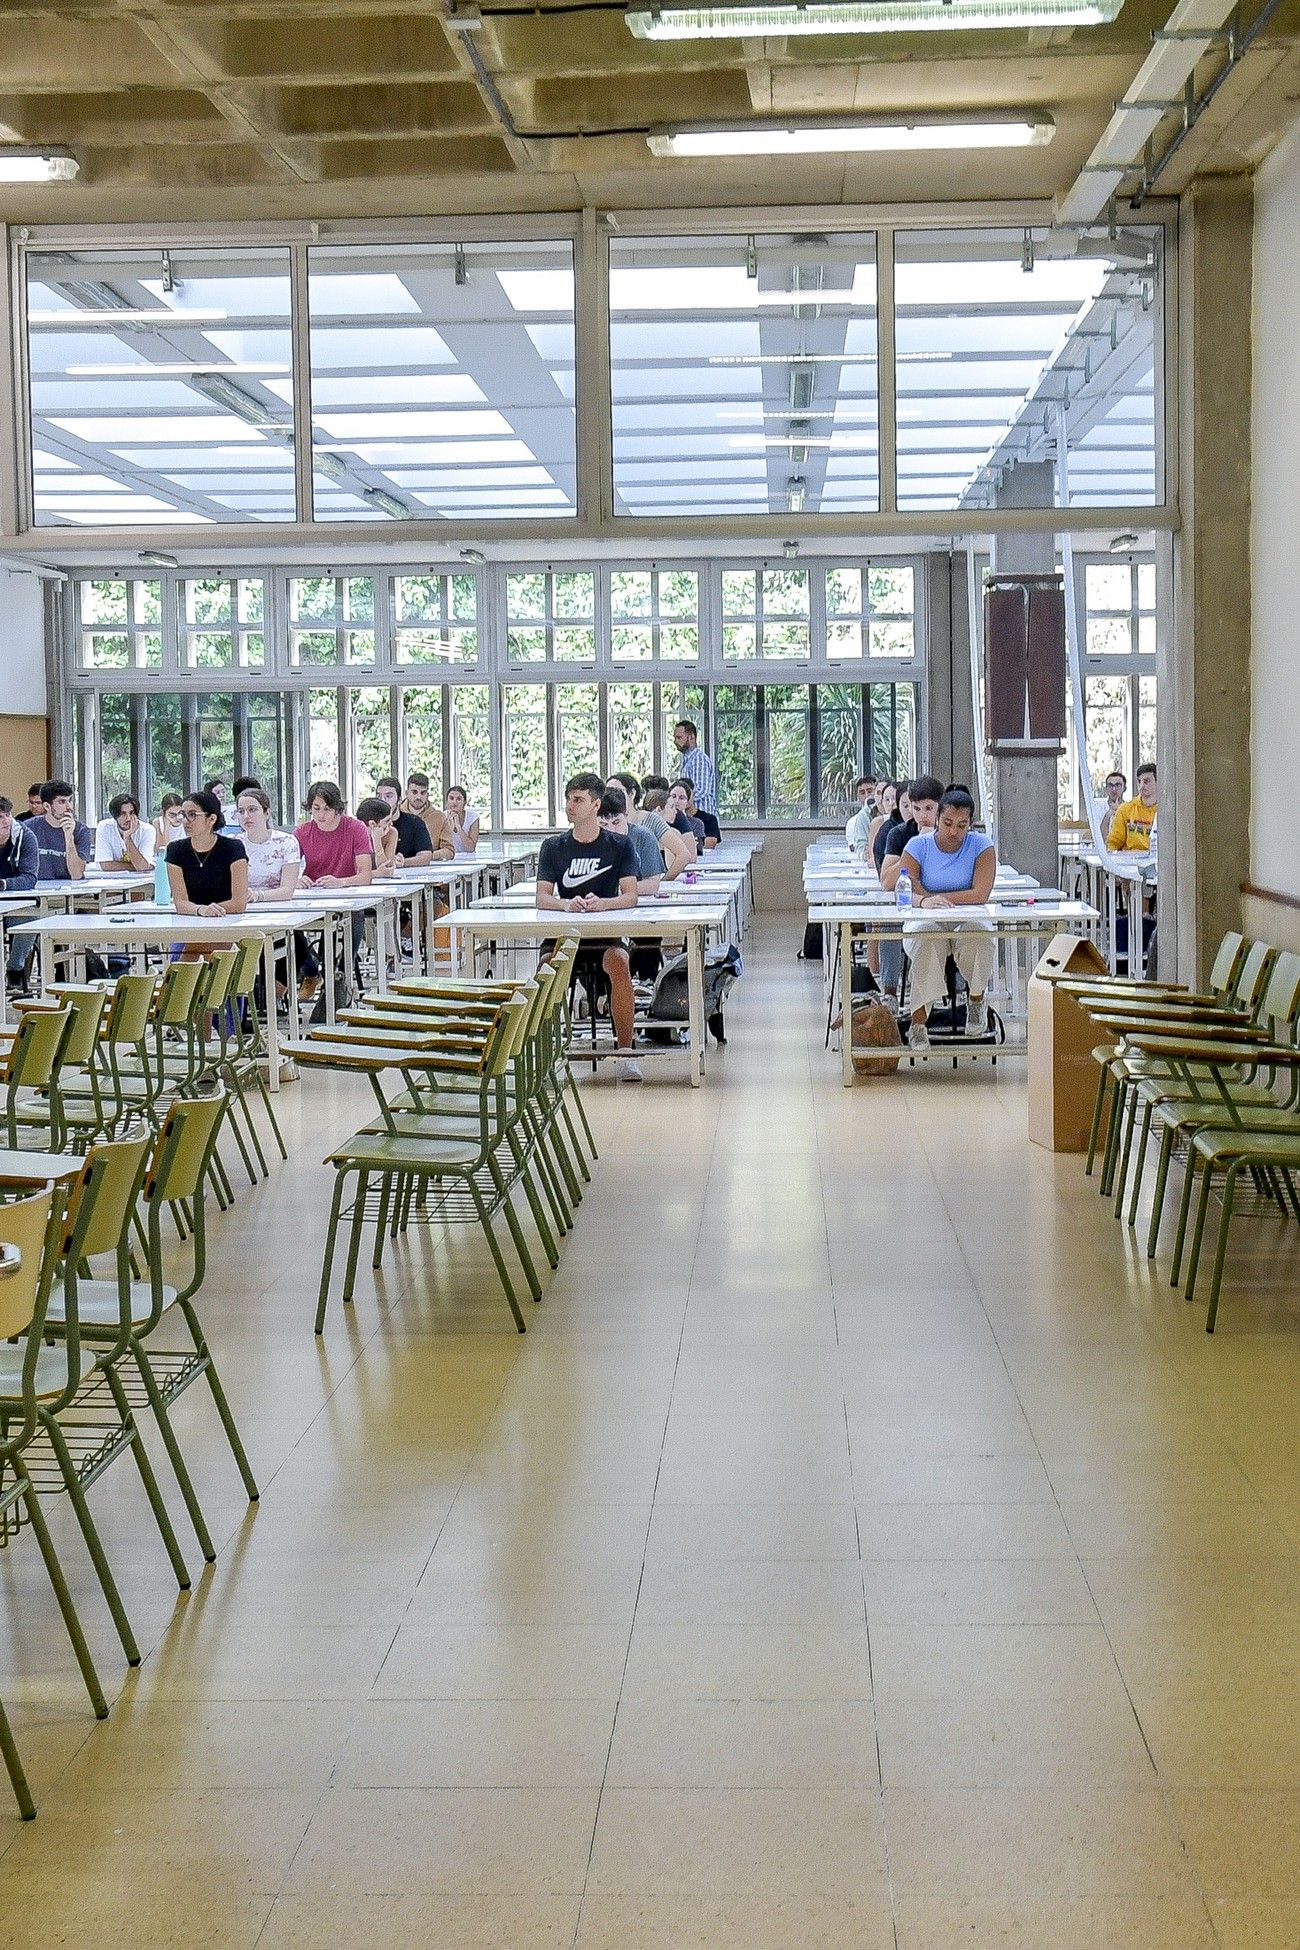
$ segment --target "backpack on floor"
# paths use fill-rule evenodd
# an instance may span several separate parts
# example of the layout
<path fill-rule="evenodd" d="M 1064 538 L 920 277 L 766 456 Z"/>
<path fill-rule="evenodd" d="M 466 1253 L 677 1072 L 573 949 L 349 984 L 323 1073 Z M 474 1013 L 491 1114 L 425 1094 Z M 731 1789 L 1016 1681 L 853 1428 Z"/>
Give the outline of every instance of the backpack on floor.
<path fill-rule="evenodd" d="M 871 1076 L 892 1075 L 897 1069 L 903 1053 L 902 1038 L 894 1011 L 879 1001 L 867 1001 L 853 1004 L 851 1062 L 856 1073 Z"/>
<path fill-rule="evenodd" d="M 672 1041 L 689 1019 L 688 957 L 683 953 L 669 958 L 661 970 L 649 1004 L 644 1033 L 651 1040 Z M 744 969 L 739 950 L 734 944 L 706 949 L 704 960 L 704 1014 L 707 1027 L 719 1043 L 725 1043 L 723 1005 L 732 985 Z"/>
<path fill-rule="evenodd" d="M 824 959 L 823 938 L 823 931 L 820 924 L 809 922 L 805 927 L 802 946 L 799 952 L 799 959 L 820 962 Z"/>

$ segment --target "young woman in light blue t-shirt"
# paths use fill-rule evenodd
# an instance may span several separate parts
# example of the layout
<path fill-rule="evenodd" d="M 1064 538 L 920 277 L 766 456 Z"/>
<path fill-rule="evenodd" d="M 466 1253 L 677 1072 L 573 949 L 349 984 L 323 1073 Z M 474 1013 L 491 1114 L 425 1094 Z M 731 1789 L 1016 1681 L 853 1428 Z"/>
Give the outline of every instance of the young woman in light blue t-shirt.
<path fill-rule="evenodd" d="M 964 907 L 984 907 L 991 896 L 998 861 L 992 839 L 973 830 L 974 800 L 964 788 L 950 787 L 941 798 L 935 831 L 916 835 L 908 841 L 901 864 L 913 882 L 913 917 L 905 925 L 904 946 L 911 962 L 912 1023 L 908 1047 L 922 1051 L 929 1048 L 927 1022 L 931 1006 L 945 994 L 947 957 L 952 955 L 969 988 L 965 1033 L 972 1038 L 986 1035 L 988 1026 L 986 992 L 995 960 L 992 924 L 985 917 L 972 917 L 959 927 L 919 917 Z"/>

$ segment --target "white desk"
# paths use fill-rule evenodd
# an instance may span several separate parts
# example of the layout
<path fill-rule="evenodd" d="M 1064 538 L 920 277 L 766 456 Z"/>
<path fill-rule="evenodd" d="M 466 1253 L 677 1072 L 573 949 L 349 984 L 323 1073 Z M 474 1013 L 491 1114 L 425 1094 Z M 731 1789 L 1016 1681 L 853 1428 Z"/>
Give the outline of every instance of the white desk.
<path fill-rule="evenodd" d="M 690 1075 L 693 1088 L 703 1082 L 705 1054 L 704 988 L 704 948 L 710 933 L 722 935 L 728 924 L 729 905 L 725 900 L 687 904 L 643 900 L 636 907 L 583 914 L 538 909 L 535 905 L 504 901 L 480 902 L 443 918 L 460 940 L 462 965 L 472 970 L 478 943 L 486 941 L 508 944 L 536 943 L 574 933 L 584 942 L 605 943 L 631 938 L 683 938 L 687 957 Z M 649 1047 L 637 1050 L 638 1058 L 668 1053 Z M 574 1052 L 583 1057 L 589 1053 L 583 1048 Z"/>
<path fill-rule="evenodd" d="M 838 931 L 838 956 L 841 1009 L 841 1079 L 848 1088 L 856 1081 L 852 1061 L 852 940 L 855 931 L 878 939 L 902 939 L 906 921 L 917 917 L 917 910 L 899 910 L 896 906 L 848 902 L 813 906 L 808 917 L 815 924 Z M 1020 900 L 942 910 L 943 926 L 956 932 L 963 920 L 991 923 L 1000 946 L 1077 929 L 1090 936 L 1100 919 L 1096 909 L 1083 902 L 1028 896 Z M 951 1056 L 951 1046 L 941 1045 L 934 1052 L 940 1056 Z M 935 909 L 926 919 L 937 919 L 940 911 Z"/>
<path fill-rule="evenodd" d="M 323 910 L 305 902 L 268 911 L 251 910 L 240 916 L 213 917 L 183 916 L 170 910 L 134 908 L 119 914 L 80 913 L 31 922 L 27 930 L 38 939 L 43 990 L 52 986 L 54 961 L 58 950 L 83 956 L 87 949 L 105 947 L 111 952 L 134 948 L 216 947 L 253 938 L 262 940 L 266 1004 L 264 1015 L 270 1087 L 275 1092 L 281 1086 L 275 987 L 276 944 L 283 939 L 290 954 L 293 927 L 323 920 Z"/>

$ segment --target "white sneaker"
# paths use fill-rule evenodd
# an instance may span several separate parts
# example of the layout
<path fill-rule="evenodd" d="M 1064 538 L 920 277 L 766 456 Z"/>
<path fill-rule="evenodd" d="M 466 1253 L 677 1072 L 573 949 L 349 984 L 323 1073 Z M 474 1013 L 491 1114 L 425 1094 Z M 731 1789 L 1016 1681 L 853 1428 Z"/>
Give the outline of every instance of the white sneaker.
<path fill-rule="evenodd" d="M 619 1055 L 616 1075 L 620 1081 L 635 1082 L 643 1082 L 643 1072 L 641 1066 L 630 1053 Z"/>
<path fill-rule="evenodd" d="M 927 1027 L 923 1024 L 913 1023 L 908 1033 L 908 1046 L 911 1051 L 919 1053 L 929 1052 L 931 1045 Z"/>
<path fill-rule="evenodd" d="M 988 1032 L 988 1007 L 986 998 L 981 998 L 977 1001 L 968 998 L 964 1034 L 969 1038 L 983 1038 Z"/>

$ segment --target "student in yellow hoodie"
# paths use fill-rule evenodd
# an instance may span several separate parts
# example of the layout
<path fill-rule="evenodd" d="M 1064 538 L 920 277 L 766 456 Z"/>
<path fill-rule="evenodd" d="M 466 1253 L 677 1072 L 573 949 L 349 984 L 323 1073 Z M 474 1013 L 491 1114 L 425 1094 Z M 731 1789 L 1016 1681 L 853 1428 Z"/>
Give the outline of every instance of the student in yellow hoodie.
<path fill-rule="evenodd" d="M 1139 796 L 1121 804 L 1114 813 L 1107 837 L 1107 846 L 1109 851 L 1149 851 L 1152 830 L 1157 818 L 1157 774 L 1155 765 L 1148 763 L 1138 767 L 1135 778 Z"/>

